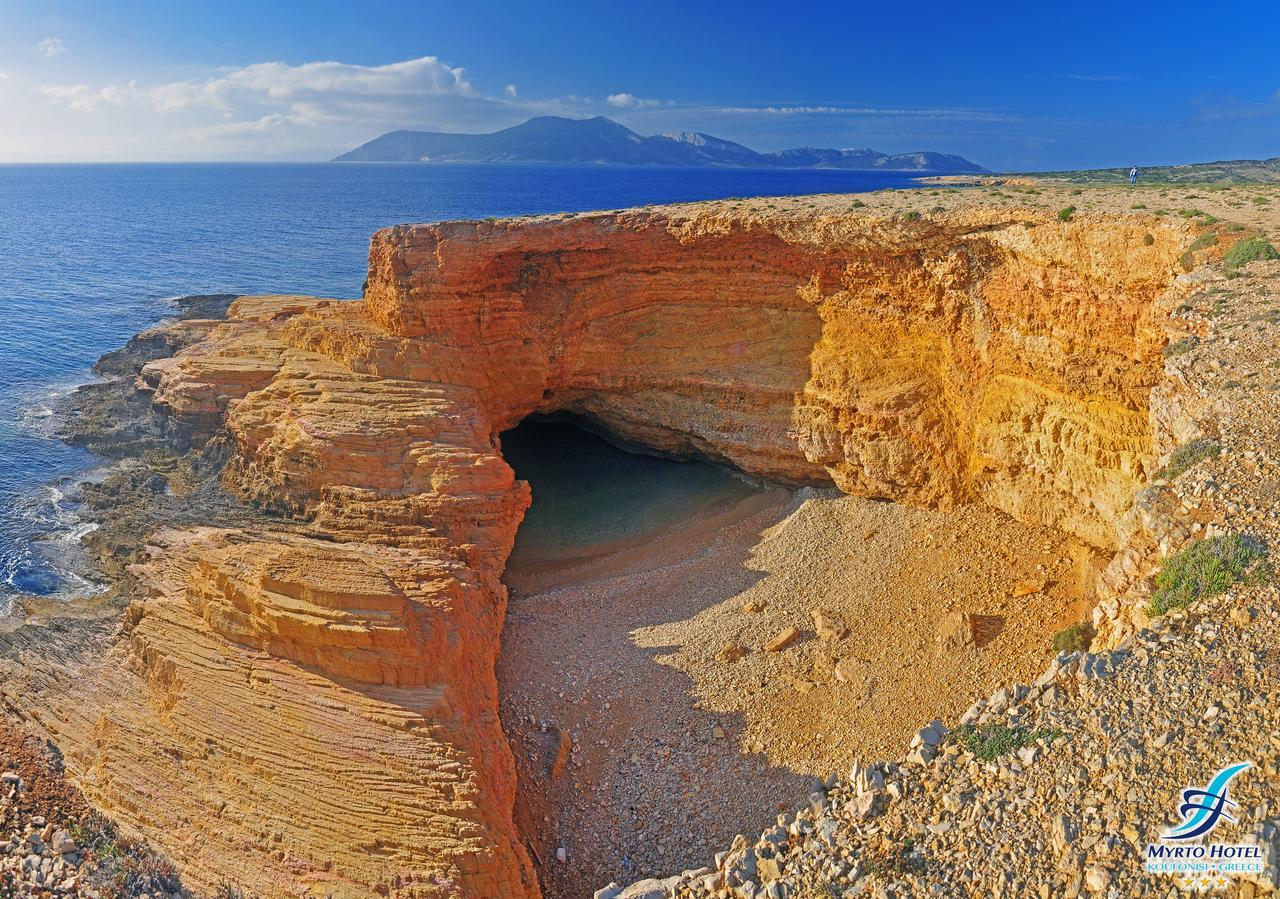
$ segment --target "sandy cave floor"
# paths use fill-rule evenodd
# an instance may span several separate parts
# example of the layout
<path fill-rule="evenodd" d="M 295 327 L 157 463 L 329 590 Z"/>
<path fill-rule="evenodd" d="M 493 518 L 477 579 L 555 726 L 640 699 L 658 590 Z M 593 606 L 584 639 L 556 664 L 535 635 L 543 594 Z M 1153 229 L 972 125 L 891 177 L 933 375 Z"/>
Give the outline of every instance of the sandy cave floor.
<path fill-rule="evenodd" d="M 503 724 L 515 752 L 522 790 L 517 819 L 535 853 L 547 899 L 587 896 L 612 879 L 621 882 L 710 863 L 713 851 L 803 801 L 819 778 L 861 759 L 893 757 L 922 724 L 937 716 L 952 721 L 979 696 L 1036 674 L 1052 654 L 1052 634 L 1085 618 L 1089 604 L 1085 589 L 1103 558 L 1077 540 L 1047 528 L 1023 524 L 982 505 L 929 511 L 816 491 L 773 490 L 703 516 L 640 546 L 620 549 L 574 568 L 507 573 L 512 594 L 498 667 Z M 978 647 L 952 650 L 938 643 L 939 624 L 953 610 L 974 614 Z M 820 639 L 815 632 L 814 609 L 849 630 L 844 638 Z M 764 652 L 762 646 L 789 626 L 800 636 L 780 652 Z M 726 646 L 741 646 L 747 654 L 735 662 L 716 658 Z M 1040 592 L 1014 595 L 1042 583 Z"/>

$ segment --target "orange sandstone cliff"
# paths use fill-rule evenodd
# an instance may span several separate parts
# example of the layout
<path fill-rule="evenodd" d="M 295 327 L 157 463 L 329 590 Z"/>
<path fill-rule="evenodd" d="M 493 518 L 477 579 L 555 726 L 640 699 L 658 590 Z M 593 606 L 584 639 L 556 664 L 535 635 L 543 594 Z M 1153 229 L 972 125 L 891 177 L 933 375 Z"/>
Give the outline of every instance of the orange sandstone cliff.
<path fill-rule="evenodd" d="M 170 528 L 151 535 L 121 637 L 79 680 L 79 700 L 34 711 L 94 800 L 171 852 L 196 886 L 231 880 L 267 895 L 537 896 L 536 876 L 512 822 L 515 770 L 498 721 L 494 664 L 507 596 L 500 577 L 530 493 L 502 460 L 499 434 L 533 412 L 575 412 L 625 442 L 678 456 L 697 455 L 771 481 L 835 485 L 849 493 L 931 505 L 980 500 L 1020 518 L 1058 526 L 1100 547 L 1115 548 L 1153 452 L 1148 398 L 1162 371 L 1156 301 L 1171 283 L 1185 235 L 1168 226 L 1125 219 L 1054 220 L 990 209 L 961 210 L 916 222 L 869 214 L 740 213 L 720 203 L 606 214 L 394 227 L 373 236 L 366 296 L 356 303 L 293 297 L 242 298 L 196 345 L 145 367 L 141 379 L 157 407 L 227 454 L 224 488 L 271 511 L 281 525 Z"/>

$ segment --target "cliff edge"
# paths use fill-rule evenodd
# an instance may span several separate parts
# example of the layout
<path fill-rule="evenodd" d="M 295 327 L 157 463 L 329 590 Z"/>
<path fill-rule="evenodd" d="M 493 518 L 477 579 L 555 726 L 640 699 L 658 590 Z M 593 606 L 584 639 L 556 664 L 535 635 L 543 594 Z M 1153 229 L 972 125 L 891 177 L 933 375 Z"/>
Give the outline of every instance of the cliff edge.
<path fill-rule="evenodd" d="M 962 205 L 923 218 L 836 208 L 828 201 L 773 210 L 714 203 L 573 216 L 393 227 L 374 235 L 365 297 L 355 303 L 296 297 L 238 298 L 222 320 L 187 326 L 183 349 L 143 365 L 136 384 L 166 427 L 215 465 L 223 489 L 256 513 L 234 521 L 178 524 L 151 532 L 129 573 L 130 601 L 122 631 L 76 665 L 75 703 L 48 699 L 69 694 L 65 672 L 43 667 L 32 692 L 5 696 L 56 740 L 89 796 L 181 860 L 188 881 L 211 887 L 229 879 L 268 895 L 537 896 L 533 865 L 512 823 L 515 770 L 498 721 L 494 661 L 507 597 L 500 576 L 530 494 L 503 460 L 498 434 L 534 412 L 574 412 L 624 441 L 677 457 L 699 456 L 773 482 L 834 485 L 848 493 L 932 506 L 979 500 L 1020 519 L 1055 526 L 1109 551 L 1124 546 L 1155 455 L 1151 395 L 1163 378 L 1162 307 L 1190 233 L 1185 225 L 1104 214 L 1063 221 L 1042 211 Z"/>

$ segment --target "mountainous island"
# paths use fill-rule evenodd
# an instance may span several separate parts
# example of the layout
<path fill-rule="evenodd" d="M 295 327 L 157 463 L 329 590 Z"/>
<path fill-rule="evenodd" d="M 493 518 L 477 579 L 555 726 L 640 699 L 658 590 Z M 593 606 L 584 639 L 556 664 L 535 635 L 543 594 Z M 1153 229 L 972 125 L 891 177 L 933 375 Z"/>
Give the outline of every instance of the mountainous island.
<path fill-rule="evenodd" d="M 984 173 L 988 170 L 959 156 L 927 151 L 888 155 L 871 149 L 830 149 L 806 147 L 763 153 L 734 142 L 703 133 L 680 132 L 643 136 L 601 115 L 583 120 L 543 115 L 498 132 L 482 134 L 406 131 L 391 131 L 335 158 L 335 162 L 524 163 L 574 163 L 696 167 L 805 168 L 923 172 L 938 174 Z"/>

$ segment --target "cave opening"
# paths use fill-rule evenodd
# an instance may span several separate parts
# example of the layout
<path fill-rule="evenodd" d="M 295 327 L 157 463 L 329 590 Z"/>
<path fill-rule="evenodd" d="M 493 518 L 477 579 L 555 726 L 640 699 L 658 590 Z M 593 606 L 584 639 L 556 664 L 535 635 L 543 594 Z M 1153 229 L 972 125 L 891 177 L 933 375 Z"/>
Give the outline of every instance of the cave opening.
<path fill-rule="evenodd" d="M 509 574 L 569 565 L 645 542 L 683 522 L 732 506 L 764 489 L 737 474 L 697 458 L 676 459 L 620 442 L 589 419 L 563 413 L 531 416 L 500 435 L 502 454 L 519 478 L 530 483 L 533 501 L 521 524 L 508 565 Z"/>

